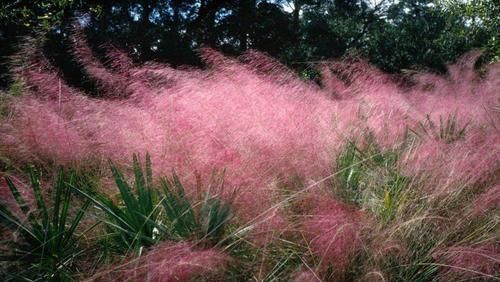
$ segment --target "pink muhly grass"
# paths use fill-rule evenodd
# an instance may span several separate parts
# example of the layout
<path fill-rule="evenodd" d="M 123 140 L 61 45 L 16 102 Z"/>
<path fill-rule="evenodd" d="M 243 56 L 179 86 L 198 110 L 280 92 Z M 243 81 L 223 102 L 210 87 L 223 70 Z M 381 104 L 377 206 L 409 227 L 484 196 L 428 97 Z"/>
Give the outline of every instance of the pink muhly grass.
<path fill-rule="evenodd" d="M 270 204 L 261 201 L 270 202 L 262 196 L 256 196 L 255 198 L 247 201 L 247 207 L 236 206 L 237 216 L 241 219 L 239 223 L 241 226 L 239 230 L 245 231 L 238 236 L 244 236 L 244 237 L 255 245 L 260 246 L 264 246 L 272 242 L 289 230 L 289 225 L 290 225 L 282 208 L 269 208 Z M 267 195 L 260 192 L 253 192 L 262 195 Z M 244 202 L 240 200 L 239 203 Z"/>
<path fill-rule="evenodd" d="M 199 249 L 190 243 L 183 242 L 179 243 L 165 242 L 154 247 L 140 258 L 134 259 L 109 271 L 98 273 L 89 281 L 109 281 L 109 279 L 117 281 L 147 281 L 152 282 L 193 281 L 193 279 L 207 279 L 211 278 L 215 280 L 222 279 L 222 276 L 229 260 L 228 256 L 214 249 Z"/>
<path fill-rule="evenodd" d="M 214 169 L 226 169 L 226 185 L 242 192 L 235 202 L 235 212 L 243 222 L 251 222 L 264 210 L 271 208 L 275 201 L 272 183 L 284 175 L 296 175 L 309 181 L 330 175 L 332 164 L 347 140 L 361 140 L 370 132 L 384 149 L 396 146 L 403 141 L 407 127 L 413 127 L 429 113 L 433 119 L 451 112 L 471 114 L 472 125 L 478 129 L 491 119 L 491 105 L 499 104 L 494 92 L 498 77 L 486 76 L 484 80 L 474 78 L 470 86 L 455 79 L 435 80 L 441 90 L 427 90 L 422 87 L 401 88 L 392 77 L 379 71 L 360 60 L 325 63 L 322 88 L 310 82 L 302 81 L 282 65 L 262 54 L 252 51 L 239 58 L 228 58 L 213 50 L 201 49 L 200 54 L 207 64 L 207 69 L 177 69 L 161 64 L 134 65 L 122 52 L 109 47 L 108 63 L 104 64 L 94 57 L 84 38 L 83 31 L 75 31 L 73 52 L 85 70 L 99 85 L 103 94 L 98 98 L 91 98 L 67 85 L 48 64 L 39 51 L 28 51 L 30 64 L 18 72 L 29 88 L 28 95 L 13 98 L 13 115 L 1 120 L 0 144 L 21 162 L 38 159 L 56 164 L 111 159 L 119 165 L 127 165 L 133 153 L 150 153 L 156 174 L 168 175 L 174 168 L 184 183 L 194 184 L 196 171 L 205 182 Z M 440 173 L 449 175 L 442 181 L 459 180 L 474 183 L 486 179 L 494 166 L 496 133 L 490 130 L 465 140 L 467 150 L 462 150 L 458 144 L 443 145 L 445 152 L 437 154 L 435 164 L 441 165 Z M 275 233 L 287 225 L 286 215 L 271 209 L 264 234 Z M 423 169 L 429 164 L 417 155 L 407 157 L 408 165 Z M 422 155 L 427 150 L 437 152 L 435 142 L 422 145 Z M 186 185 L 187 194 L 195 195 L 194 185 Z M 486 152 L 491 153 L 485 161 L 480 158 Z M 497 67 L 490 66 L 489 72 L 495 72 Z M 453 169 L 451 174 L 444 169 Z"/>
<path fill-rule="evenodd" d="M 59 106 L 63 103 L 75 96 L 79 95 L 78 91 L 69 87 L 43 54 L 41 50 L 34 47 L 35 43 L 31 40 L 27 40 L 24 44 L 23 52 L 16 55 L 12 60 L 13 69 L 12 72 L 17 80 L 23 83 L 28 93 L 41 100 L 50 100 L 57 101 Z"/>
<path fill-rule="evenodd" d="M 323 89 L 330 95 L 337 99 L 340 99 L 350 92 L 347 91 L 348 87 L 345 82 L 333 74 L 331 70 L 326 63 L 321 69 L 321 81 Z"/>
<path fill-rule="evenodd" d="M 499 72 L 500 64 L 491 64 L 485 67 L 487 74 L 482 80 L 474 70 L 474 64 L 480 54 L 474 51 L 465 55 L 453 65 L 448 65 L 449 72 L 447 77 L 425 74 L 420 74 L 415 76 L 418 82 L 416 87 L 409 89 L 407 96 L 413 106 L 422 113 L 431 115 L 435 122 L 439 117 L 446 117 L 452 114 L 458 114 L 458 116 L 465 119 L 473 125 L 491 125 L 491 123 L 498 124 L 494 117 L 495 113 L 494 107 L 499 105 L 500 101 L 498 96 L 499 76 L 494 77 L 494 74 Z M 423 90 L 422 86 L 427 86 Z"/>
<path fill-rule="evenodd" d="M 365 61 L 355 58 L 343 61 L 324 63 L 322 70 L 322 83 L 327 91 L 337 100 L 335 114 L 339 117 L 335 119 L 349 124 L 360 132 L 348 139 L 359 139 L 368 133 L 372 134 L 383 148 L 389 149 L 393 146 L 397 146 L 401 142 L 407 127 L 414 124 L 419 114 L 405 95 L 405 90 L 399 87 L 392 77 L 379 71 Z M 337 134 L 345 134 L 349 132 L 344 129 Z"/>
<path fill-rule="evenodd" d="M 59 115 L 53 104 L 43 102 L 28 98 L 16 108 L 15 112 L 17 116 L 10 131 L 4 136 L 0 138 L 6 147 L 7 153 L 11 147 L 17 147 L 13 155 L 19 160 L 41 159 L 46 160 L 53 160 L 59 163 L 67 163 L 82 159 L 88 154 L 87 142 L 75 128 L 71 126 L 70 122 Z M 22 135 L 22 139 L 16 138 Z"/>
<path fill-rule="evenodd" d="M 354 208 L 334 199 L 329 199 L 325 196 L 316 200 L 316 207 L 313 209 L 312 214 L 307 216 L 303 223 L 304 233 L 309 243 L 309 247 L 318 260 L 318 269 L 324 271 L 333 266 L 333 271 L 338 275 L 343 275 L 351 262 L 361 249 L 362 245 L 361 233 L 363 217 L 363 213 L 354 209 Z"/>
<path fill-rule="evenodd" d="M 120 74 L 128 75 L 135 67 L 133 61 L 126 52 L 122 50 L 111 44 L 104 44 L 104 48 L 106 49 L 106 64 L 110 65 L 111 69 Z"/>
<path fill-rule="evenodd" d="M 368 92 L 367 90 L 373 90 L 378 91 L 378 89 L 396 87 L 395 81 L 392 76 L 384 73 L 376 68 L 367 61 L 358 57 L 352 57 L 342 60 L 324 63 L 330 71 L 334 73 L 337 78 L 344 82 L 344 85 L 351 89 L 350 95 L 356 95 L 356 93 Z M 326 84 L 326 81 L 322 82 Z"/>
<path fill-rule="evenodd" d="M 129 81 L 126 76 L 111 72 L 96 58 L 93 56 L 92 51 L 85 41 L 86 37 L 82 29 L 77 28 L 73 31 L 74 33 L 72 37 L 73 45 L 73 53 L 75 57 L 83 67 L 87 73 L 89 75 L 98 82 L 98 84 L 107 97 L 128 97 L 131 93 L 127 88 Z"/>
<path fill-rule="evenodd" d="M 264 78 L 273 80 L 276 84 L 281 85 L 286 85 L 295 84 L 302 87 L 306 85 L 297 80 L 297 77 L 295 73 L 277 60 L 262 53 L 253 50 L 249 50 L 239 57 L 239 61 L 245 65 L 247 69 Z"/>
<path fill-rule="evenodd" d="M 488 245 L 470 246 L 460 246 L 447 248 L 446 250 L 436 252 L 433 256 L 437 261 L 440 270 L 439 274 L 444 280 L 463 279 L 492 279 L 500 274 L 500 248 L 494 243 Z"/>
<path fill-rule="evenodd" d="M 428 179 L 427 184 L 433 187 L 427 187 L 428 191 L 441 192 L 448 192 L 459 187 L 483 183 L 493 180 L 498 171 L 500 156 L 500 142 L 499 135 L 494 133 L 494 129 L 475 128 L 471 128 L 466 131 L 464 140 L 458 140 L 451 143 L 447 143 L 430 138 L 424 140 L 406 156 L 403 167 L 406 172 L 413 175 L 418 174 L 425 175 Z"/>
<path fill-rule="evenodd" d="M 500 206 L 500 185 L 495 185 L 485 191 L 481 194 L 475 199 L 470 207 L 470 212 L 472 216 L 478 216 L 483 215 L 490 211 L 498 210 Z"/>

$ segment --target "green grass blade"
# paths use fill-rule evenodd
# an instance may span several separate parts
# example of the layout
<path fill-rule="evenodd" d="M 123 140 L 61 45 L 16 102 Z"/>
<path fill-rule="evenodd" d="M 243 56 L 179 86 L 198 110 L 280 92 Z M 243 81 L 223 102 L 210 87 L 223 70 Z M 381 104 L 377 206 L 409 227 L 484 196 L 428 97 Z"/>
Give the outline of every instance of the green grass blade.
<path fill-rule="evenodd" d="M 190 235 L 196 230 L 198 225 L 191 205 L 185 196 L 183 187 L 177 177 L 175 184 L 166 179 L 161 179 L 161 186 L 165 194 L 162 202 L 167 217 L 172 224 L 173 231 L 181 237 L 185 237 Z M 174 192 L 172 185 L 176 185 L 176 189 Z"/>
<path fill-rule="evenodd" d="M 26 202 L 17 188 L 9 177 L 5 177 L 5 179 L 10 190 L 13 196 L 21 210 L 25 215 L 28 215 L 29 213 L 29 208 Z"/>
<path fill-rule="evenodd" d="M 2 204 L 0 204 L 0 222 L 10 229 L 10 230 L 15 231 L 18 229 L 22 230 L 34 238 L 38 238 L 32 232 L 32 231 L 23 224 L 22 223 L 20 219 L 15 216 Z"/>
<path fill-rule="evenodd" d="M 59 215 L 60 211 L 61 197 L 64 187 L 64 174 L 62 169 L 59 170 L 55 184 L 55 197 L 54 202 L 52 223 L 55 229 L 59 232 L 61 232 L 61 228 L 62 229 Z M 65 217 L 63 216 L 61 215 L 61 217 Z M 64 211 L 64 206 L 63 209 Z"/>
<path fill-rule="evenodd" d="M 67 244 L 69 239 L 73 237 L 75 234 L 76 229 L 80 223 L 83 217 L 91 203 L 90 199 L 89 201 L 88 199 L 79 210 L 76 215 L 70 227 L 67 231 L 66 234 L 64 244 Z"/>
<path fill-rule="evenodd" d="M 146 156 L 146 181 L 148 189 L 152 189 L 153 185 L 153 184 L 152 165 L 151 160 L 149 153 L 147 153 Z"/>
<path fill-rule="evenodd" d="M 83 196 L 89 200 L 95 205 L 101 209 L 115 220 L 124 226 L 130 229 L 133 229 L 133 225 L 129 224 L 129 220 L 126 216 L 111 200 L 104 197 L 98 195 L 94 197 L 79 189 L 75 187 L 72 187 L 77 193 Z"/>
<path fill-rule="evenodd" d="M 138 210 L 139 206 L 137 201 L 132 193 L 132 190 L 125 180 L 121 172 L 110 162 L 111 164 L 111 168 L 114 179 L 117 186 L 120 192 L 120 194 L 124 202 L 125 206 L 129 212 L 130 215 L 132 215 L 134 211 Z M 134 216 L 130 216 L 130 220 L 134 220 Z M 135 225 L 138 226 L 138 222 L 134 222 Z"/>
<path fill-rule="evenodd" d="M 149 209 L 153 209 L 153 202 L 155 202 L 156 194 L 156 192 L 153 187 L 153 181 L 152 168 L 151 159 L 149 154 L 146 154 L 146 169 L 145 167 L 146 175 L 146 190 L 148 193 L 147 201 L 147 205 Z"/>
<path fill-rule="evenodd" d="M 64 192 L 63 199 L 63 205 L 58 225 L 59 227 L 59 232 L 63 232 L 63 230 L 65 230 L 66 221 L 68 214 L 69 209 L 71 202 L 71 187 L 69 182 L 68 184 L 64 184 L 58 189 L 64 190 L 60 193 Z"/>
<path fill-rule="evenodd" d="M 39 210 L 41 211 L 42 217 L 42 224 L 45 228 L 49 226 L 49 217 L 47 209 L 41 192 L 40 183 L 38 178 L 35 172 L 31 167 L 30 169 L 30 178 L 36 201 L 38 209 Z"/>
<path fill-rule="evenodd" d="M 133 230 L 139 230 L 140 226 L 142 225 L 141 218 L 137 215 L 137 211 L 141 210 L 140 204 L 133 194 L 132 190 L 124 179 L 123 174 L 115 167 L 113 166 L 111 167 L 115 181 L 120 192 L 121 197 L 125 205 L 125 211 L 120 210 L 119 208 L 115 209 L 115 213 L 118 214 L 118 209 L 122 217 L 127 220 L 127 225 Z M 116 206 L 112 202 L 108 201 L 107 202 L 110 208 Z"/>
<path fill-rule="evenodd" d="M 146 213 L 147 210 L 149 210 L 148 196 L 146 190 L 146 184 L 145 179 L 140 162 L 139 161 L 136 154 L 133 154 L 133 169 L 135 177 L 135 186 L 138 196 L 137 200 L 138 204 L 138 208 L 143 212 L 141 213 Z"/>

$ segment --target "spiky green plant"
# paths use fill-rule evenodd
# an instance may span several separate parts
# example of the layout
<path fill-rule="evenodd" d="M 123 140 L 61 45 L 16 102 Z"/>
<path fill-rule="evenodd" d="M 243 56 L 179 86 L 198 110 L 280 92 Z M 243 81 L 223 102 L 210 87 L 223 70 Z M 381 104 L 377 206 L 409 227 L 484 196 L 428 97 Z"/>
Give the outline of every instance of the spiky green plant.
<path fill-rule="evenodd" d="M 214 197 L 207 193 L 201 209 L 200 217 L 201 237 L 214 241 L 220 239 L 224 232 L 225 227 L 227 223 L 231 218 L 231 205 L 229 202 L 225 202 L 218 198 Z"/>
<path fill-rule="evenodd" d="M 4 205 L 0 205 L 0 223 L 16 234 L 18 239 L 9 242 L 9 254 L 0 255 L 1 260 L 7 261 L 10 266 L 5 278 L 9 280 L 40 281 L 53 281 L 70 280 L 75 267 L 76 258 L 83 252 L 79 247 L 78 241 L 82 235 L 77 233 L 77 229 L 90 203 L 89 201 L 84 202 L 81 208 L 72 216 L 71 208 L 73 203 L 71 195 L 71 186 L 75 184 L 71 176 L 67 179 L 62 168 L 59 172 L 53 188 L 54 196 L 53 202 L 44 199 L 41 191 L 39 178 L 35 171 L 31 168 L 30 173 L 31 186 L 36 200 L 36 209 L 30 209 L 26 201 L 10 178 L 6 177 L 6 182 L 16 201 L 25 220 L 17 216 Z M 49 205 L 54 206 L 50 210 Z"/>
<path fill-rule="evenodd" d="M 157 191 L 153 188 L 153 181 L 150 156 L 146 155 L 146 164 L 144 172 L 135 153 L 133 156 L 133 169 L 135 178 L 134 185 L 134 189 L 128 184 L 122 172 L 110 161 L 111 170 L 117 187 L 119 189 L 121 201 L 116 203 L 106 196 L 99 194 L 92 195 L 80 189 L 75 189 L 81 194 L 95 204 L 96 206 L 107 214 L 108 218 L 104 220 L 108 227 L 111 231 L 109 235 L 113 238 L 119 248 L 128 251 L 132 250 L 140 252 L 143 247 L 147 247 L 152 245 L 160 239 L 159 232 L 162 228 L 159 199 Z"/>
<path fill-rule="evenodd" d="M 198 226 L 193 208 L 190 202 L 186 197 L 184 188 L 176 174 L 174 172 L 171 180 L 164 178 L 161 179 L 161 187 L 164 193 L 162 204 L 164 208 L 165 214 L 169 224 L 169 229 L 171 233 L 181 238 L 185 238 L 191 236 L 196 230 Z"/>
<path fill-rule="evenodd" d="M 171 178 L 160 178 L 158 190 L 154 185 L 152 173 L 150 156 L 146 154 L 146 165 L 144 171 L 136 155 L 133 155 L 134 189 L 127 183 L 122 172 L 111 163 L 111 169 L 116 184 L 120 192 L 120 200 L 117 204 L 104 195 L 98 194 L 92 195 L 80 189 L 75 188 L 78 192 L 92 202 L 108 216 L 104 221 L 110 230 L 109 237 L 113 238 L 117 249 L 127 251 L 134 250 L 140 255 L 144 247 L 152 246 L 160 240 L 165 239 L 177 240 L 184 239 L 200 239 L 208 241 L 217 241 L 224 229 L 225 225 L 231 216 L 229 202 L 224 202 L 208 193 L 201 203 L 201 208 L 198 213 L 190 199 L 186 196 L 184 187 L 179 178 L 174 172 Z"/>
<path fill-rule="evenodd" d="M 172 179 L 162 179 L 161 184 L 164 194 L 162 203 L 168 220 L 170 233 L 182 238 L 188 238 L 193 236 L 210 241 L 217 241 L 223 233 L 226 223 L 231 219 L 230 203 L 213 196 L 208 192 L 201 203 L 201 210 L 197 213 L 185 194 L 185 189 L 174 171 Z"/>

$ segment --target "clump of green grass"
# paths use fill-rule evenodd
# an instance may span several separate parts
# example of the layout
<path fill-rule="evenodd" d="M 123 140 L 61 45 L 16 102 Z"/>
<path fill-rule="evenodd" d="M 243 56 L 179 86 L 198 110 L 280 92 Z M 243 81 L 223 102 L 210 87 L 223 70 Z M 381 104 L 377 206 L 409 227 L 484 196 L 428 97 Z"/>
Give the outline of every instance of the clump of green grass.
<path fill-rule="evenodd" d="M 308 250 L 303 246 L 301 246 L 293 242 L 283 239 L 282 239 L 276 244 L 277 246 L 270 248 L 268 258 L 270 261 L 270 265 L 269 270 L 263 280 L 266 281 L 284 281 L 292 279 L 292 275 L 305 261 L 306 254 L 304 253 Z"/>
<path fill-rule="evenodd" d="M 337 192 L 342 195 L 341 197 L 355 203 L 359 204 L 362 196 L 361 190 L 364 189 L 365 183 L 362 182 L 362 175 L 365 168 L 362 151 L 352 142 L 348 142 L 343 151 L 337 159 L 337 170 L 341 172 L 339 175 L 339 179 L 343 189 Z"/>
<path fill-rule="evenodd" d="M 307 253 L 307 246 L 298 238 L 287 238 L 287 236 L 281 236 L 275 241 L 270 244 L 264 245 L 257 245 L 240 237 L 233 236 L 228 239 L 228 244 L 223 248 L 234 260 L 227 273 L 227 277 L 228 281 L 251 281 L 255 280 L 262 281 L 291 281 L 294 272 L 310 259 Z M 233 225 L 232 228 L 239 228 Z M 296 243 L 297 239 L 300 243 Z"/>
<path fill-rule="evenodd" d="M 50 201 L 44 198 L 41 191 L 39 177 L 33 168 L 30 172 L 31 187 L 36 201 L 36 209 L 30 208 L 26 201 L 10 178 L 6 177 L 6 182 L 20 209 L 22 216 L 17 216 L 4 205 L 0 205 L 0 222 L 14 233 L 18 239 L 8 242 L 8 254 L 4 254 L 0 258 L 8 263 L 7 271 L 3 275 L 8 280 L 39 281 L 51 281 L 72 280 L 72 274 L 76 271 L 76 261 L 83 251 L 79 245 L 79 240 L 84 233 L 79 234 L 77 230 L 91 201 L 85 201 L 73 216 L 71 211 L 73 203 L 71 189 L 75 182 L 70 174 L 68 178 L 62 169 L 58 173 L 57 178 L 53 187 L 54 199 Z"/>
<path fill-rule="evenodd" d="M 396 150 L 392 150 L 384 152 L 373 142 L 369 142 L 362 148 L 358 146 L 353 142 L 348 142 L 344 149 L 339 156 L 337 160 L 338 181 L 340 185 L 334 190 L 335 194 L 345 201 L 356 205 L 360 207 L 366 207 L 370 209 L 380 218 L 385 221 L 389 221 L 394 218 L 400 206 L 404 205 L 406 189 L 408 186 L 409 179 L 403 175 L 398 167 L 399 152 Z"/>

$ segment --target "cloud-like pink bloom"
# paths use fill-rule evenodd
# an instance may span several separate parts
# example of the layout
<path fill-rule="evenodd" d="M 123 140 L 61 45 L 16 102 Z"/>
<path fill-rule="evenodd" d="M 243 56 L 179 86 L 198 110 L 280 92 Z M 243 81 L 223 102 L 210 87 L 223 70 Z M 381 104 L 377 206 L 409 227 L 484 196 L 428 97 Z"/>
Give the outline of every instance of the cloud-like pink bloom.
<path fill-rule="evenodd" d="M 139 258 L 134 259 L 124 264 L 118 266 L 108 271 L 97 273 L 90 281 L 107 281 L 111 280 L 120 281 L 139 281 L 158 282 L 191 281 L 197 278 L 218 277 L 221 278 L 229 258 L 219 251 L 210 249 L 198 249 L 192 245 L 187 243 L 177 243 L 165 242 L 156 246 L 146 254 Z"/>
<path fill-rule="evenodd" d="M 311 215 L 308 216 L 303 223 L 303 228 L 306 236 L 309 240 L 309 246 L 312 252 L 317 257 L 319 270 L 324 270 L 329 267 L 333 267 L 334 272 L 340 275 L 344 274 L 347 268 L 362 246 L 361 235 L 361 230 L 363 223 L 363 214 L 352 207 L 334 199 L 329 199 L 325 196 L 322 198 L 316 197 L 316 206 Z"/>

